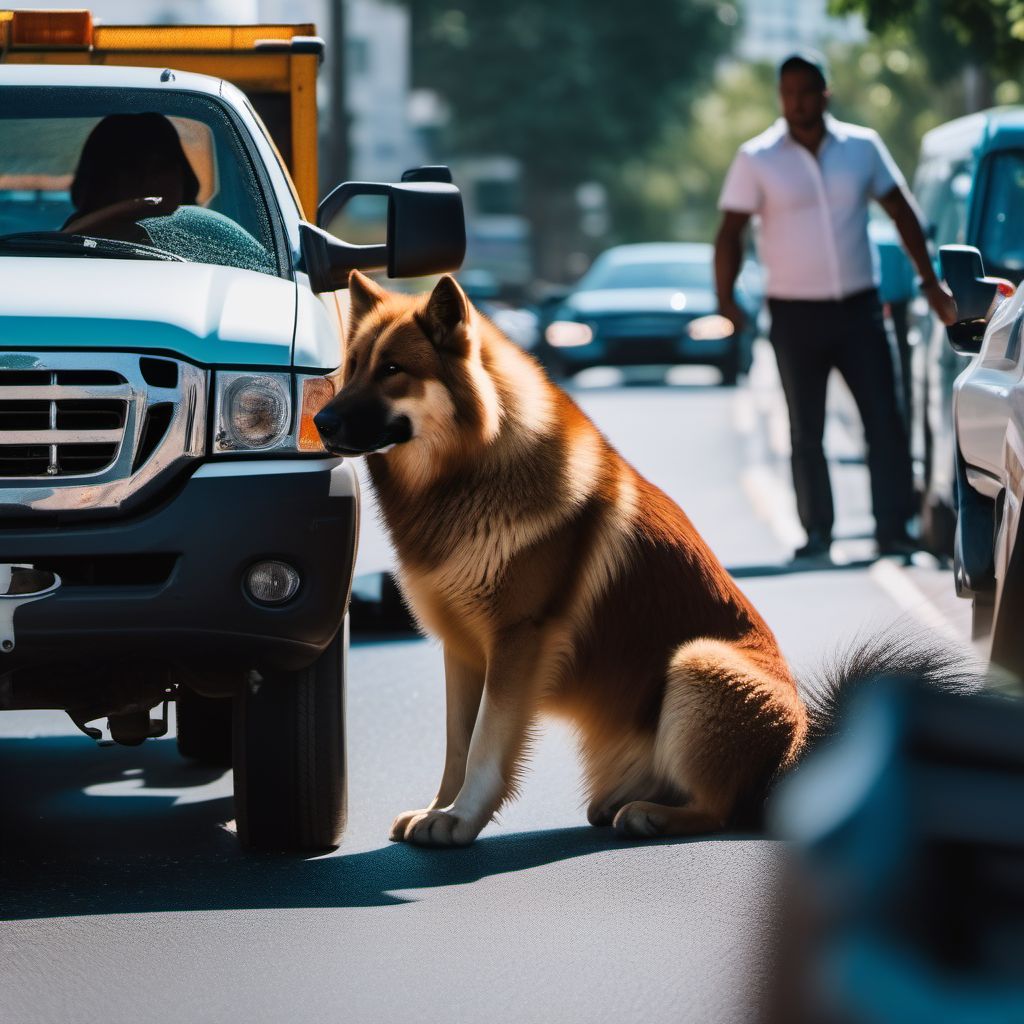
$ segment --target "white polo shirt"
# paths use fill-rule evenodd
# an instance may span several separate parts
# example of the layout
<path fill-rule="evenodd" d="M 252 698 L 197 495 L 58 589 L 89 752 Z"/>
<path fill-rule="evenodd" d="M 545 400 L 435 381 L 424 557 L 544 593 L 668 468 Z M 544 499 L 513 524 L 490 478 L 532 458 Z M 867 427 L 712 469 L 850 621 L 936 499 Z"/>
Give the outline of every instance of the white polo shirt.
<path fill-rule="evenodd" d="M 726 176 L 718 204 L 720 210 L 759 215 L 760 221 L 758 248 L 766 273 L 767 296 L 782 299 L 839 299 L 876 285 L 867 228 L 869 200 L 882 197 L 905 180 L 875 130 L 841 122 L 826 114 L 826 133 L 816 156 L 793 139 L 783 118 L 740 147 Z"/>

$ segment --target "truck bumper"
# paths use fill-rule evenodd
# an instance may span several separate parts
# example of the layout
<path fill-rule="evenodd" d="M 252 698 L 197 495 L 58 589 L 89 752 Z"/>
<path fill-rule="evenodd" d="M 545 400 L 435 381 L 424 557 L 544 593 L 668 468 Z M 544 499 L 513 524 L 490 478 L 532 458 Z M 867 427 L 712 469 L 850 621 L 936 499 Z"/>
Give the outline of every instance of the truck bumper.
<path fill-rule="evenodd" d="M 295 669 L 310 664 L 329 643 L 343 620 L 350 594 L 358 525 L 358 482 L 350 463 L 335 459 L 208 462 L 200 466 L 167 503 L 146 514 L 121 520 L 39 527 L 0 524 L 0 562 L 28 563 L 60 574 L 63 584 L 54 595 L 19 608 L 15 617 L 16 649 L 0 656 L 0 672 L 76 662 L 91 673 L 104 664 L 177 666 L 200 673 L 213 669 Z M 276 608 L 257 604 L 242 587 L 245 573 L 256 560 L 281 559 L 298 569 L 301 582 L 296 596 Z"/>

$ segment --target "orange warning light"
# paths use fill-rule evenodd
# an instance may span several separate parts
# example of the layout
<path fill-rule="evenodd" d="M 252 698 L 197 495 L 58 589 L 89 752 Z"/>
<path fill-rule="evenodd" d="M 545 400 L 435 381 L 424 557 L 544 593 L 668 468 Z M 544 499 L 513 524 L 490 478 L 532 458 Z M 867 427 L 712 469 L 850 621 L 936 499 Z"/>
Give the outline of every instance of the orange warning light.
<path fill-rule="evenodd" d="M 10 47 L 41 48 L 90 48 L 93 42 L 93 27 L 91 11 L 86 10 L 15 10 L 11 19 L 10 30 Z"/>
<path fill-rule="evenodd" d="M 334 386 L 328 377 L 307 378 L 302 381 L 300 424 L 298 447 L 300 451 L 324 452 L 325 448 L 312 418 L 335 396 Z"/>

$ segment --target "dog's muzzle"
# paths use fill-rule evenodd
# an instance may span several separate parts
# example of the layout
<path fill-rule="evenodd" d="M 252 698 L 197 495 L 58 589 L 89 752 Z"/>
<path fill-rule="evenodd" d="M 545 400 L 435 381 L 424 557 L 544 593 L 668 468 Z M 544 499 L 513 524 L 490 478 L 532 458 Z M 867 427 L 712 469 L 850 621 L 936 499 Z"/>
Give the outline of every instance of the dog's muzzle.
<path fill-rule="evenodd" d="M 328 406 L 314 417 L 314 423 L 327 450 L 333 454 L 347 456 L 365 455 L 408 441 L 412 438 L 411 422 L 407 416 L 401 415 L 381 424 L 381 416 L 368 415 L 363 418 L 357 414 L 345 416 Z"/>

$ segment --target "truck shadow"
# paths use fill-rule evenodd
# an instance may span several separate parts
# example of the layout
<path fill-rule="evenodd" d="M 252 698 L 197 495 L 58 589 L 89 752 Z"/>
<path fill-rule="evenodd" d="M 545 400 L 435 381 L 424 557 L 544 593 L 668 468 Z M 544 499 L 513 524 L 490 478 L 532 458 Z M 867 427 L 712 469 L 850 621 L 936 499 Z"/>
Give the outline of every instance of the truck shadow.
<path fill-rule="evenodd" d="M 393 843 L 376 849 L 313 858 L 243 853 L 224 824 L 233 816 L 229 774 L 184 765 L 170 741 L 100 751 L 75 736 L 0 740 L 0 772 L 11 781 L 0 794 L 0 875 L 4 880 L 0 919 L 13 920 L 90 915 L 238 909 L 329 908 L 386 906 L 417 902 L 417 893 L 595 854 L 629 857 L 640 852 L 615 838 L 610 829 L 580 827 L 490 836 L 465 849 L 430 851 Z M 688 840 L 667 840 L 647 845 L 674 845 Z"/>

